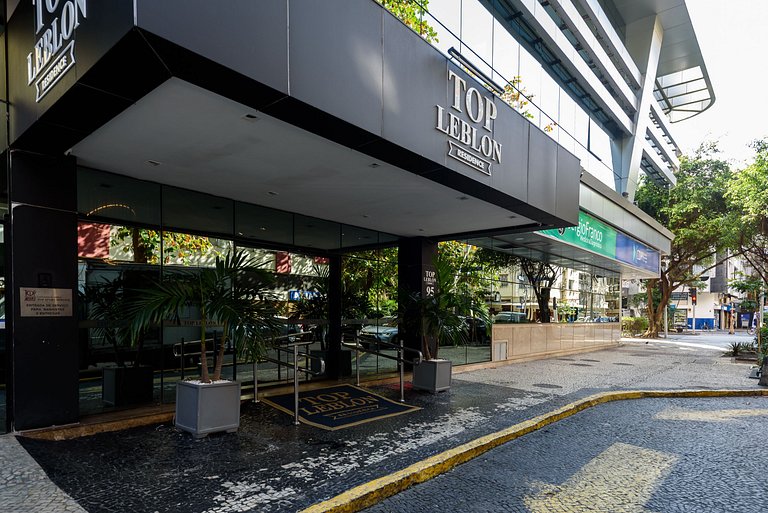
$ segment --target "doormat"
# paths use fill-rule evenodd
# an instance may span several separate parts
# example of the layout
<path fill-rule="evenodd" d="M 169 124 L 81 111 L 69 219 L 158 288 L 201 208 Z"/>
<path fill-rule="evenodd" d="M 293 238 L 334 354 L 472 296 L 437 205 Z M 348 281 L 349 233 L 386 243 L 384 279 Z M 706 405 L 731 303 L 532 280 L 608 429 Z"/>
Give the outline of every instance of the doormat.
<path fill-rule="evenodd" d="M 396 402 L 352 385 L 340 385 L 331 387 L 308 391 L 300 392 L 299 397 L 299 419 L 302 423 L 328 430 L 336 430 L 419 410 L 420 408 Z M 291 415 L 294 415 L 294 393 L 263 397 L 263 401 L 280 410 Z"/>

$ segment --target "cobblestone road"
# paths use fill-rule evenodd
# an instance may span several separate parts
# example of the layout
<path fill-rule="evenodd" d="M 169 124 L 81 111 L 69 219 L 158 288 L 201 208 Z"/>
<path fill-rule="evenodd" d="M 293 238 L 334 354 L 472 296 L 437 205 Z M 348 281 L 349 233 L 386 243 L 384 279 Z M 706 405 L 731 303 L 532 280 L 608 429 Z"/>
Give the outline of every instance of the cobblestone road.
<path fill-rule="evenodd" d="M 51 479 L 89 512 L 159 512 L 166 513 L 293 512 L 465 442 L 536 416 L 598 391 L 647 388 L 756 388 L 756 381 L 748 379 L 748 366 L 733 363 L 712 349 L 684 347 L 660 343 L 631 343 L 616 349 L 456 374 L 452 390 L 435 396 L 408 390 L 405 401 L 423 408 L 417 412 L 334 432 L 323 431 L 307 426 L 293 427 L 291 418 L 263 404 L 244 406 L 239 433 L 215 435 L 197 441 L 167 425 L 151 426 L 63 442 L 47 442 L 21 438 L 21 442 Z M 0 511 L 18 511 L 12 497 L 0 503 Z M 395 388 L 373 387 L 374 391 L 394 398 L 398 394 Z M 11 488 L 24 487 L 21 482 Z"/>
<path fill-rule="evenodd" d="M 579 513 L 586 512 L 635 513 L 653 512 L 664 513 L 740 513 L 763 512 L 767 489 L 761 448 L 768 433 L 768 397 L 717 399 L 645 399 L 600 405 L 495 449 L 445 474 L 388 499 L 365 512 L 376 513 L 453 511 L 472 512 Z"/>

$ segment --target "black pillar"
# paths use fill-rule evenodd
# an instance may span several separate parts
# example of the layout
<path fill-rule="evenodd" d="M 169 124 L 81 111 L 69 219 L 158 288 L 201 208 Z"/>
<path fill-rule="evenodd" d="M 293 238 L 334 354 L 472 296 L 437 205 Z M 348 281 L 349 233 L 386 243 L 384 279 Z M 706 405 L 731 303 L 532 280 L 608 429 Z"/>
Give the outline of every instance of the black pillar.
<path fill-rule="evenodd" d="M 328 349 L 326 361 L 326 375 L 331 378 L 338 378 L 348 373 L 348 361 L 346 367 L 342 361 L 343 356 L 349 357 L 349 352 L 342 352 L 341 340 L 342 334 L 342 285 L 341 281 L 342 271 L 341 267 L 343 258 L 339 255 L 334 255 L 329 258 L 328 309 L 328 336 L 327 345 Z"/>
<path fill-rule="evenodd" d="M 423 297 L 431 294 L 430 287 L 435 288 L 435 268 L 434 263 L 437 256 L 437 243 L 423 237 L 415 238 L 401 239 L 399 243 L 398 256 L 398 280 L 399 286 L 398 301 L 401 306 L 407 304 L 409 296 L 418 292 Z M 400 325 L 400 333 L 406 347 L 421 351 L 421 341 L 413 329 L 408 330 L 407 326 L 412 326 L 417 323 L 410 321 L 411 313 L 405 311 L 405 326 Z"/>
<path fill-rule="evenodd" d="M 10 302 L 7 306 L 7 318 L 11 321 L 8 334 L 12 348 L 13 384 L 10 412 L 13 429 L 20 430 L 71 423 L 78 421 L 78 357 L 76 308 L 77 294 L 77 247 L 76 168 L 74 158 L 52 157 L 12 150 L 10 159 L 9 200 L 11 209 L 9 219 L 10 248 L 7 275 Z"/>

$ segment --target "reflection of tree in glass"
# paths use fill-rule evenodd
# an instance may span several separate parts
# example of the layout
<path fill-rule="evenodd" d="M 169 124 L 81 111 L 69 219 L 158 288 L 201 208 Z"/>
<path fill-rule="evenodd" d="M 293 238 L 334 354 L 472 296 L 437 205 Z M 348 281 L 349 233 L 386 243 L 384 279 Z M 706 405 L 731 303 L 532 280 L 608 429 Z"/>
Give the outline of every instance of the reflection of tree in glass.
<path fill-rule="evenodd" d="M 120 226 L 113 234 L 111 242 L 112 247 L 129 245 L 132 250 L 133 262 L 159 264 L 160 244 L 160 232 L 154 230 Z M 201 255 L 211 250 L 212 245 L 208 237 L 172 232 L 162 232 L 163 263 L 168 264 L 176 261 L 186 265 L 192 257 Z"/>

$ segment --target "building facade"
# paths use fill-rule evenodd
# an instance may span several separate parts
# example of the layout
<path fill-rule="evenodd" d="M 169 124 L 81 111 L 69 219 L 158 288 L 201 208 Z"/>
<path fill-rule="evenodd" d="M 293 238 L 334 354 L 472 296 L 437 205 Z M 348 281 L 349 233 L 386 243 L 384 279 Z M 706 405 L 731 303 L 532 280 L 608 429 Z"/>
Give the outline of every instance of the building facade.
<path fill-rule="evenodd" d="M 409 27 L 372 0 L 281 0 L 228 2 L 119 0 L 105 4 L 84 0 L 7 2 L 4 41 L 5 176 L 4 265 L 6 326 L 1 358 L 4 388 L 0 408 L 6 429 L 21 430 L 75 422 L 86 412 L 99 411 L 104 400 L 100 370 L 115 359 L 100 331 L 106 324 L 93 318 L 93 291 L 114 283 L 135 284 L 168 276 L 179 266 L 208 265 L 212 254 L 244 248 L 275 270 L 288 302 L 323 280 L 328 289 L 326 353 L 331 376 L 344 374 L 342 265 L 350 258 L 378 262 L 382 248 L 398 247 L 397 272 L 401 288 L 424 292 L 438 240 L 454 240 L 547 261 L 600 278 L 653 277 L 673 236 L 631 203 L 639 175 L 671 183 L 678 156 L 669 123 L 707 108 L 714 98 L 684 2 L 457 0 L 433 1 Z M 189 335 L 181 325 L 160 328 L 143 357 L 153 369 L 153 402 L 173 402 L 173 385 L 186 374 L 174 348 Z M 234 360 L 227 376 L 246 381 L 248 363 Z M 465 350 L 462 363 L 492 359 L 490 346 L 472 356 Z M 436 31 L 435 38 L 419 35 L 425 24 Z M 124 359 L 141 358 L 129 347 Z"/>

